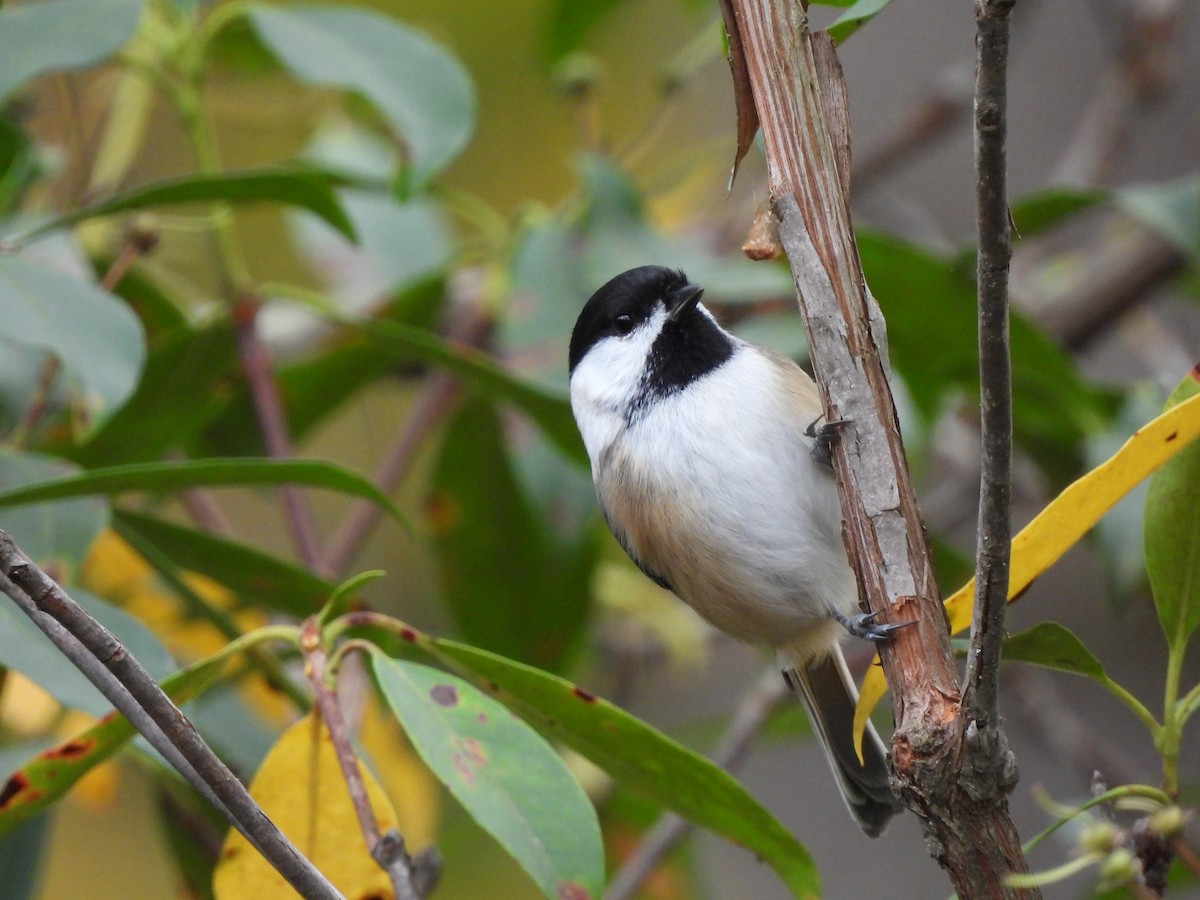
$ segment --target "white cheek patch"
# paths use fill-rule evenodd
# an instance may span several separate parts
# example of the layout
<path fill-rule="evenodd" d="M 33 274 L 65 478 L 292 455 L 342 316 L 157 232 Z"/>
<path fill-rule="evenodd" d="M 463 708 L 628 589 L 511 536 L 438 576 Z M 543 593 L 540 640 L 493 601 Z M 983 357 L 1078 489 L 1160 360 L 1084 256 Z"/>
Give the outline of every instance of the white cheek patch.
<path fill-rule="evenodd" d="M 660 305 L 651 316 L 628 335 L 605 337 L 592 346 L 576 366 L 570 378 L 570 397 L 572 410 L 590 458 L 594 462 L 624 427 L 628 410 L 637 396 L 648 354 L 665 321 L 665 312 Z"/>

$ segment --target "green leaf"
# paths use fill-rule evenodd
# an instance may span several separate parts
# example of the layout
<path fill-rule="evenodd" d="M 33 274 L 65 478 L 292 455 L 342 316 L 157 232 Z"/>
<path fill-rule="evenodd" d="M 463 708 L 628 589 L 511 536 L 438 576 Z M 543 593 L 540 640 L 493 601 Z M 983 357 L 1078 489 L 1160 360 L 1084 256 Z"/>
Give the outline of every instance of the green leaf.
<path fill-rule="evenodd" d="M 599 898 L 604 880 L 604 858 L 599 826 L 591 802 L 555 752 L 540 735 L 502 706 L 461 679 L 425 666 L 376 655 L 373 659 L 375 673 L 386 699 L 421 757 L 471 815 L 525 868 L 548 898 Z"/>
<path fill-rule="evenodd" d="M 850 36 L 886 7 L 892 0 L 857 0 L 826 30 L 837 44 L 841 44 Z M 843 5 L 836 3 L 832 5 Z"/>
<path fill-rule="evenodd" d="M 443 594 L 461 633 L 471 641 L 508 656 L 551 669 L 560 669 L 577 643 L 587 615 L 594 543 L 586 532 L 563 547 L 549 538 L 554 525 L 536 517 L 514 476 L 498 415 L 485 399 L 470 399 L 460 407 L 447 429 L 432 480 L 427 509 L 437 551 Z"/>
<path fill-rule="evenodd" d="M 127 511 L 117 511 L 114 518 L 119 530 L 129 529 L 157 548 L 181 568 L 202 574 L 225 586 L 245 603 L 254 603 L 299 619 L 317 611 L 333 590 L 333 585 L 302 568 L 285 562 L 246 545 L 159 519 Z"/>
<path fill-rule="evenodd" d="M 820 896 L 819 876 L 813 860 L 803 846 L 727 772 L 620 709 L 561 678 L 461 643 L 406 632 L 407 636 L 461 672 L 469 674 L 522 717 L 590 759 L 624 785 L 644 793 L 662 805 L 757 854 L 772 867 L 797 898 Z"/>
<path fill-rule="evenodd" d="M 108 522 L 107 505 L 93 498 L 52 503 L 34 504 L 6 511 L 0 518 L 0 528 L 9 533 L 22 549 L 43 568 L 54 571 L 59 580 L 66 580 L 78 569 L 95 538 Z M 40 455 L 0 452 L 0 492 L 53 478 L 68 477 L 77 473 L 77 468 L 60 460 Z"/>
<path fill-rule="evenodd" d="M 144 373 L 132 397 L 80 446 L 63 450 L 75 460 L 88 467 L 160 460 L 169 450 L 181 448 L 223 409 L 232 385 L 239 376 L 236 337 L 231 322 L 221 321 L 195 331 L 185 326 L 169 332 L 152 350 L 147 359 Z"/>
<path fill-rule="evenodd" d="M 37 75 L 56 70 L 83 68 L 107 58 L 123 45 L 135 29 L 142 9 L 142 0 L 48 0 L 40 3 L 26 3 L 0 10 L 0 100 L 7 99 L 12 92 Z"/>
<path fill-rule="evenodd" d="M 301 460 L 241 459 L 237 460 L 212 459 L 177 462 L 144 463 L 92 470 L 85 473 L 0 492 L 0 508 L 36 502 L 100 494 L 111 495 L 140 490 L 156 492 L 181 490 L 188 487 L 215 486 L 300 484 L 332 490 L 370 500 L 403 522 L 404 517 L 386 495 L 360 476 L 340 466 L 323 461 Z"/>
<path fill-rule="evenodd" d="M 88 680 L 80 673 L 15 605 L 7 601 L 0 604 L 0 665 L 18 671 L 43 688 L 65 707 L 82 710 L 96 717 L 111 710 L 110 704 Z M 173 661 L 156 637 L 134 617 L 73 586 L 69 591 L 73 599 L 112 633 L 153 677 L 161 678 L 175 669 Z"/>
<path fill-rule="evenodd" d="M 1021 197 L 1011 205 L 1010 216 L 1020 240 L 1028 238 L 1047 230 L 1080 213 L 1093 208 L 1106 200 L 1110 196 L 1107 191 L 1096 189 L 1049 188 Z"/>
<path fill-rule="evenodd" d="M 1171 182 L 1130 186 L 1114 192 L 1114 199 L 1128 214 L 1138 219 L 1189 255 L 1194 264 L 1200 264 L 1200 174 L 1193 174 Z"/>
<path fill-rule="evenodd" d="M 24 240 L 94 218 L 144 209 L 183 204 L 221 202 L 233 204 L 272 202 L 299 207 L 317 215 L 351 240 L 355 239 L 354 227 L 339 203 L 327 175 L 318 172 L 299 170 L 276 170 L 193 174 L 136 188 L 99 203 L 47 221 L 17 238 Z"/>
<path fill-rule="evenodd" d="M 1146 566 L 1159 619 L 1169 644 L 1180 651 L 1200 622 L 1200 442 L 1194 442 L 1178 453 L 1152 476 L 1148 488 L 1144 518 Z M 1164 407 L 1168 409 L 1200 393 L 1200 370 L 1193 369 L 1172 393 Z"/>
<path fill-rule="evenodd" d="M 41 817 L 24 823 L 11 833 L 0 836 L 0 872 L 4 873 L 4 900 L 32 900 L 38 896 L 39 879 L 49 838 L 51 821 L 49 817 Z M 0 774 L 8 770 L 0 768 Z"/>
<path fill-rule="evenodd" d="M 96 766 L 110 758 L 137 733 L 124 717 L 112 712 L 84 731 L 63 743 L 39 753 L 9 777 L 6 783 L 0 786 L 0 836 L 8 834 L 16 827 L 36 814 L 45 810 L 70 790 L 79 780 Z M 166 677 L 161 683 L 162 688 L 178 705 L 206 690 L 227 661 L 222 656 L 206 660 Z"/>
<path fill-rule="evenodd" d="M 1075 635 L 1058 622 L 1043 622 L 1024 632 L 1011 636 L 1005 640 L 1002 649 L 1003 659 L 1035 664 L 1065 672 L 1086 676 L 1102 683 L 1107 683 L 1107 677 L 1101 664 Z"/>
<path fill-rule="evenodd" d="M 454 56 L 426 36 L 392 18 L 370 10 L 321 5 L 270 6 L 254 4 L 248 14 L 264 43 L 296 77 L 312 83 L 335 86 L 358 93 L 372 103 L 406 143 L 414 184 L 419 186 L 452 162 L 464 148 L 474 127 L 474 93 L 468 74 Z"/>
<path fill-rule="evenodd" d="M 49 352 L 56 357 L 78 397 L 76 401 L 97 421 L 111 414 L 131 395 L 137 383 L 145 353 L 141 325 L 125 304 L 99 288 L 9 254 L 0 254 L 0 338 Z"/>

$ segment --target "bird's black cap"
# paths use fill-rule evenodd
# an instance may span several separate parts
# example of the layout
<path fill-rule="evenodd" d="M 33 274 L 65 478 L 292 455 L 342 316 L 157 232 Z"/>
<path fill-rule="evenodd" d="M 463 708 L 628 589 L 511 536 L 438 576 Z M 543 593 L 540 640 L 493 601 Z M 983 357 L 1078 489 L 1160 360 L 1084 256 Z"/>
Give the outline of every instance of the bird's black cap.
<path fill-rule="evenodd" d="M 657 303 L 662 302 L 671 308 L 671 298 L 681 295 L 690 285 L 684 272 L 657 265 L 647 265 L 628 270 L 611 279 L 596 291 L 583 308 L 574 327 L 569 347 L 569 368 L 571 372 L 592 346 L 605 337 L 621 333 L 619 329 L 624 328 L 626 333 L 646 319 L 653 311 Z M 618 317 L 629 316 L 628 324 L 617 323 Z"/>

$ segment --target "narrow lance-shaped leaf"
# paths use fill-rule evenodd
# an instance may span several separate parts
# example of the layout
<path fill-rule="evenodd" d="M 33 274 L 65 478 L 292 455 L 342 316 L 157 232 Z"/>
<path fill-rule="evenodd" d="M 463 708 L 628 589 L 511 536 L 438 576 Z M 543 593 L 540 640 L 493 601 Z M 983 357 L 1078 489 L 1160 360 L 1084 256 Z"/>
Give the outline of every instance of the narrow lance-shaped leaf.
<path fill-rule="evenodd" d="M 129 529 L 157 548 L 181 568 L 204 575 L 223 585 L 244 600 L 260 604 L 287 615 L 303 618 L 317 610 L 333 591 L 334 585 L 312 574 L 307 570 L 264 553 L 250 546 L 153 517 L 122 510 L 114 514 L 114 522 L 119 532 Z"/>
<path fill-rule="evenodd" d="M 110 758 L 137 733 L 125 718 L 114 712 L 110 713 L 74 737 L 38 754 L 10 775 L 0 789 L 0 836 L 5 835 L 22 822 L 50 807 L 94 767 Z M 179 705 L 197 696 L 210 686 L 224 663 L 224 658 L 206 660 L 169 676 L 162 681 L 163 691 Z"/>
<path fill-rule="evenodd" d="M 421 757 L 472 816 L 524 867 L 548 898 L 599 898 L 604 876 L 603 850 L 598 822 L 590 801 L 555 751 L 537 733 L 501 705 L 459 678 L 416 663 L 393 660 L 378 654 L 374 660 L 375 672 L 385 697 Z"/>
<path fill-rule="evenodd" d="M 16 239 L 23 240 L 95 218 L 126 212 L 190 203 L 221 202 L 235 204 L 258 202 L 273 202 L 303 208 L 318 216 L 351 240 L 355 239 L 354 227 L 339 203 L 326 174 L 317 172 L 278 170 L 195 174 L 142 186 L 43 223 Z"/>
<path fill-rule="evenodd" d="M 1137 484 L 1193 443 L 1200 434 L 1200 396 L 1194 396 L 1168 410 L 1140 429 L 1110 458 L 1067 487 L 1013 539 L 1008 601 L 1020 595 L 1039 574 L 1047 569 L 1092 528 L 1104 513 Z M 869 714 L 888 689 L 879 665 L 872 665 L 864 676 L 855 715 L 855 738 L 860 741 Z M 944 601 L 952 634 L 964 630 L 971 622 L 974 583 L 973 579 Z"/>
<path fill-rule="evenodd" d="M 1147 570 L 1158 615 L 1168 643 L 1177 648 L 1182 648 L 1200 623 L 1200 442 L 1194 442 L 1183 449 L 1153 475 L 1147 493 L 1144 521 L 1144 538 Z M 1170 396 L 1165 407 L 1169 410 L 1187 402 L 1196 403 L 1200 394 L 1200 368 L 1192 370 Z M 1174 442 L 1180 442 L 1182 434 L 1167 435 Z"/>
<path fill-rule="evenodd" d="M 392 322 L 371 321 L 352 324 L 366 336 L 377 341 L 386 341 L 394 347 L 401 348 L 422 361 L 442 367 L 461 378 L 468 384 L 482 389 L 487 395 L 510 403 L 530 418 L 561 451 L 574 460 L 585 464 L 587 457 L 571 414 L 569 402 L 565 395 L 558 395 L 507 372 L 481 352 L 468 347 L 454 345 L 424 330 Z"/>
<path fill-rule="evenodd" d="M 0 507 L 99 494 L 113 495 L 129 491 L 172 491 L 201 486 L 270 486 L 284 484 L 301 484 L 328 489 L 371 500 L 403 522 L 403 516 L 386 495 L 360 476 L 340 466 L 324 461 L 242 459 L 238 460 L 202 460 L 137 464 L 92 470 L 79 475 L 61 478 L 0 492 Z"/>
<path fill-rule="evenodd" d="M 497 698 L 548 735 L 572 747 L 627 786 L 641 792 L 662 805 L 736 843 L 744 846 L 768 862 L 798 899 L 820 896 L 819 876 L 812 859 L 804 847 L 727 772 L 610 703 L 561 678 L 458 642 L 430 637 L 409 629 L 403 635 L 493 693 Z"/>

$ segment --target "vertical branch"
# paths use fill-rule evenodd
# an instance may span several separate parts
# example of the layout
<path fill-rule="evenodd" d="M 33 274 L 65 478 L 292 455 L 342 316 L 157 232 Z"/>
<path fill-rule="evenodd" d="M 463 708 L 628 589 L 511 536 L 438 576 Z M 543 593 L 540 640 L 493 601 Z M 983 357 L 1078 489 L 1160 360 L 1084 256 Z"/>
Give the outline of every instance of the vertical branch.
<path fill-rule="evenodd" d="M 998 729 L 998 697 L 999 665 L 1009 582 L 1012 430 L 1011 367 L 1009 348 L 1008 277 L 1011 254 L 1006 184 L 1006 87 L 1010 12 L 1016 0 L 976 0 L 977 36 L 977 60 L 974 111 L 978 250 L 977 259 L 978 321 L 980 358 L 982 447 L 974 610 L 965 681 L 964 706 L 968 726 L 985 731 Z"/>
<path fill-rule="evenodd" d="M 729 0 L 726 28 L 738 32 L 766 149 L 770 189 L 805 321 L 814 366 L 828 418 L 853 420 L 833 452 L 844 520 L 843 535 L 864 602 L 885 621 L 917 620 L 881 651 L 884 669 L 894 694 L 897 726 L 892 742 L 892 764 L 902 797 L 923 820 L 927 845 L 963 897 L 1038 897 L 1037 891 L 1007 888 L 1005 878 L 1028 869 L 999 784 L 1011 783 L 1011 768 L 976 770 L 977 753 L 968 752 L 973 734 L 962 716 L 961 693 L 911 476 L 907 468 L 888 376 L 882 318 L 865 285 L 850 220 L 849 204 L 839 168 L 849 148 L 840 146 L 840 126 L 831 123 L 829 105 L 836 102 L 839 90 L 825 86 L 840 73 L 827 36 L 809 34 L 801 5 L 781 0 Z M 1010 754 L 992 756 L 1008 765 Z"/>
<path fill-rule="evenodd" d="M 292 447 L 278 386 L 271 370 L 269 357 L 258 333 L 257 320 L 259 307 L 256 297 L 241 297 L 232 311 L 237 332 L 239 356 L 268 455 L 272 458 L 287 459 L 293 455 Z M 318 572 L 321 556 L 314 515 L 306 496 L 296 485 L 282 485 L 279 490 L 285 514 L 284 518 L 297 554 L 306 567 Z"/>

